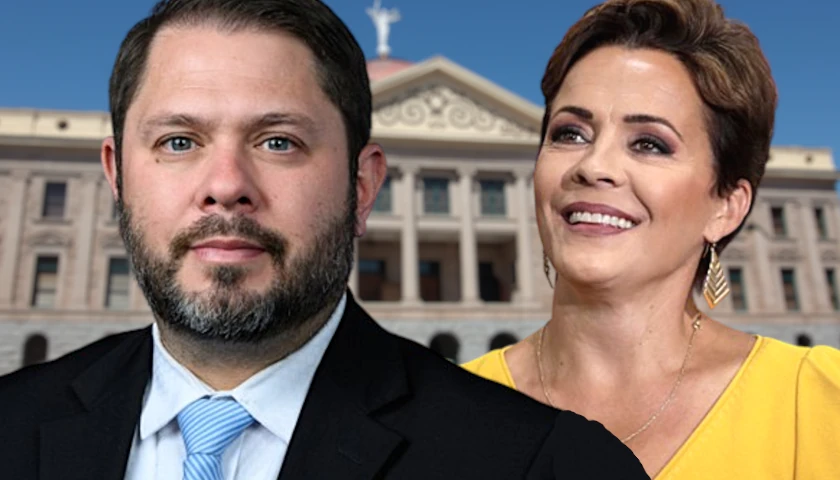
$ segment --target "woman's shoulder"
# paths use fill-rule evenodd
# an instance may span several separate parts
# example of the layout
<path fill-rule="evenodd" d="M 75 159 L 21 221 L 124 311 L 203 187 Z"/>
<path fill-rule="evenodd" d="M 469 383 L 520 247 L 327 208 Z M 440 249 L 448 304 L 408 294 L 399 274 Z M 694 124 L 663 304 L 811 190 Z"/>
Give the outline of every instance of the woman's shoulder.
<path fill-rule="evenodd" d="M 829 346 L 820 345 L 812 347 L 808 347 L 801 361 L 798 373 L 798 385 L 800 401 L 806 401 L 805 406 L 812 402 L 820 403 L 833 406 L 834 413 L 840 417 L 840 372 L 840 350 Z"/>
<path fill-rule="evenodd" d="M 796 346 L 778 339 L 770 337 L 759 336 L 757 342 L 764 362 L 774 364 L 785 364 L 791 366 L 796 366 L 800 365 L 804 358 L 807 357 L 812 348 L 810 347 Z"/>
<path fill-rule="evenodd" d="M 795 346 L 782 341 L 762 336 L 765 363 L 769 363 L 775 367 L 795 371 L 799 388 L 803 387 L 827 385 L 840 386 L 840 350 L 830 346 L 820 345 L 811 347 Z"/>
<path fill-rule="evenodd" d="M 512 388 L 515 388 L 505 359 L 505 351 L 511 347 L 504 347 L 504 348 L 493 350 L 479 357 L 461 365 L 464 369 L 474 374 Z"/>
<path fill-rule="evenodd" d="M 836 464 L 837 449 L 840 444 L 840 350 L 827 346 L 806 347 L 799 364 L 796 388 L 796 464 L 797 478 L 837 478 L 839 469 Z"/>
<path fill-rule="evenodd" d="M 798 396 L 811 389 L 821 389 L 827 386 L 840 387 L 840 350 L 827 346 L 806 347 L 793 345 L 770 337 L 759 337 L 757 343 L 752 365 L 749 367 L 753 371 L 752 376 L 762 378 L 764 383 L 770 383 L 786 389 L 795 386 Z"/>

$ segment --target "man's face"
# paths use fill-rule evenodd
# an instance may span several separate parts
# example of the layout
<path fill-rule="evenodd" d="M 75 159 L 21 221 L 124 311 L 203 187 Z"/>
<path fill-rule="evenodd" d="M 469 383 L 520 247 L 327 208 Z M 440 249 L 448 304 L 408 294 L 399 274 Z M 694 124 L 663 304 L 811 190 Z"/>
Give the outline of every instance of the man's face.
<path fill-rule="evenodd" d="M 145 74 L 126 116 L 122 148 L 122 202 L 121 231 L 145 295 L 159 320 L 201 338 L 251 342 L 289 330 L 316 314 L 343 293 L 352 261 L 356 190 L 350 187 L 347 145 L 341 114 L 318 86 L 314 56 L 302 42 L 284 33 L 248 31 L 225 33 L 210 27 L 165 28 L 157 34 L 149 53 Z"/>

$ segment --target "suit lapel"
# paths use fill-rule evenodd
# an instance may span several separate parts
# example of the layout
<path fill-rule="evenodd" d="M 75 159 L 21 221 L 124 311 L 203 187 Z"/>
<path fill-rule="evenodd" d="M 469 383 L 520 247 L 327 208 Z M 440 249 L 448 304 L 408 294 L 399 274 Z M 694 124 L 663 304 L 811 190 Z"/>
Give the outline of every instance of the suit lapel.
<path fill-rule="evenodd" d="M 118 347 L 94 363 L 73 382 L 72 387 L 83 407 L 82 413 L 41 425 L 40 456 L 40 480 L 118 480 L 124 478 L 126 464 L 140 412 L 145 388 L 151 374 L 151 336 L 149 328 L 139 332 L 133 333 Z"/>
<path fill-rule="evenodd" d="M 397 341 L 378 326 L 355 302 L 348 291 L 348 300 L 344 315 L 314 377 L 286 455 L 279 480 L 306 478 L 355 479 L 369 479 L 375 477 L 404 440 L 400 435 L 376 421 L 373 414 L 386 405 L 391 405 L 409 395 L 403 361 Z"/>

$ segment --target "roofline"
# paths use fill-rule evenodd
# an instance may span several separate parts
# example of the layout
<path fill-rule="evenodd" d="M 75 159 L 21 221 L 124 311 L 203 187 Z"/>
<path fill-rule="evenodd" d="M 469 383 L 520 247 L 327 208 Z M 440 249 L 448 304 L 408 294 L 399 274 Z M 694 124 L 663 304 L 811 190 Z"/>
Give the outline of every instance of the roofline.
<path fill-rule="evenodd" d="M 840 171 L 836 170 L 817 170 L 795 169 L 772 169 L 768 168 L 765 172 L 764 179 L 782 179 L 819 180 L 823 180 L 840 181 Z"/>
<path fill-rule="evenodd" d="M 66 137 L 44 136 L 6 136 L 0 135 L 0 147 L 26 147 L 72 149 L 77 149 L 84 150 L 88 149 L 99 150 L 105 137 L 99 138 L 78 138 Z"/>
<path fill-rule="evenodd" d="M 447 73 L 455 79 L 468 85 L 495 103 L 506 105 L 536 125 L 541 125 L 544 110 L 543 108 L 479 75 L 441 56 L 434 56 L 429 59 L 406 68 L 371 84 L 371 91 L 374 97 L 386 94 L 406 84 L 438 71 Z"/>

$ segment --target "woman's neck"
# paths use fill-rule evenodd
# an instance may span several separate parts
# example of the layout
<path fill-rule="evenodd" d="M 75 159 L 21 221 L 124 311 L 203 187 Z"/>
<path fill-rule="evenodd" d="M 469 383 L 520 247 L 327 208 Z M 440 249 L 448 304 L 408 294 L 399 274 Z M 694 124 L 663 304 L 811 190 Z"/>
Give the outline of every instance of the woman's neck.
<path fill-rule="evenodd" d="M 543 362 L 554 371 L 552 377 L 558 381 L 571 380 L 576 384 L 595 382 L 608 389 L 622 388 L 629 382 L 639 382 L 679 368 L 692 332 L 692 322 L 697 310 L 692 300 L 685 298 L 684 288 L 669 288 L 660 284 L 631 292 L 583 291 L 572 288 L 557 288 L 554 298 L 551 320 L 546 326 L 542 336 Z"/>

